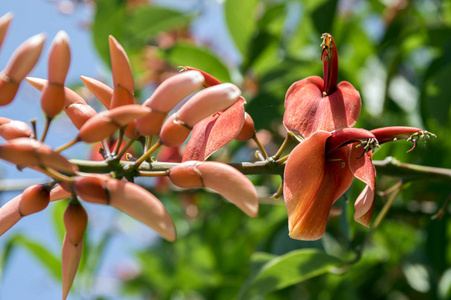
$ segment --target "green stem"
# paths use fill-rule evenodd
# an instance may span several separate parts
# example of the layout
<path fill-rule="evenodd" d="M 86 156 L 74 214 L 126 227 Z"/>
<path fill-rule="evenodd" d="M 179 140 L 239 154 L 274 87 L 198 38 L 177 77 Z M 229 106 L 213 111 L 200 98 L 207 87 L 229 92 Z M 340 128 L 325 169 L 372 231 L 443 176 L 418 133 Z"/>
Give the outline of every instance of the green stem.
<path fill-rule="evenodd" d="M 135 162 L 134 163 L 135 168 L 137 168 L 146 160 L 163 144 L 159 141 L 158 141 L 144 154 Z"/>
<path fill-rule="evenodd" d="M 54 151 L 59 153 L 60 152 L 63 150 L 64 150 L 72 146 L 80 141 L 77 136 L 77 138 L 59 147 L 54 150 Z"/>
<path fill-rule="evenodd" d="M 254 134 L 254 136 L 252 138 L 257 145 L 262 154 L 264 159 L 266 160 L 268 157 L 267 153 L 265 149 L 259 140 L 256 134 Z"/>
<path fill-rule="evenodd" d="M 282 154 L 288 144 L 291 139 L 291 133 L 288 132 L 284 141 L 276 153 L 272 158 L 277 161 Z"/>
<path fill-rule="evenodd" d="M 45 125 L 44 130 L 44 131 L 41 137 L 40 142 L 44 142 L 45 139 L 49 129 L 52 119 L 53 118 L 51 118 L 47 116 Z"/>
<path fill-rule="evenodd" d="M 120 128 L 118 140 L 117 139 L 115 147 L 112 153 L 114 155 L 119 152 L 120 147 L 122 143 L 123 138 L 125 131 L 125 127 L 121 127 L 123 128 Z"/>
<path fill-rule="evenodd" d="M 140 136 L 137 132 L 133 137 L 123 148 L 120 153 L 117 154 L 117 159 L 120 160 L 121 158 L 125 153 L 132 145 Z"/>

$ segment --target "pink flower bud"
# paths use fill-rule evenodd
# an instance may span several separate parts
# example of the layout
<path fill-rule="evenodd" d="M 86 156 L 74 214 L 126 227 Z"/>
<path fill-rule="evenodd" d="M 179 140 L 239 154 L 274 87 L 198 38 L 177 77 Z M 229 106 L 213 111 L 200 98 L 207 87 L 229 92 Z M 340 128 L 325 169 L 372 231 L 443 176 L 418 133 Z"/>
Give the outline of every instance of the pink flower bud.
<path fill-rule="evenodd" d="M 17 138 L 24 137 L 29 138 L 33 136 L 33 132 L 31 128 L 25 123 L 21 121 L 16 120 L 12 120 L 5 118 L 0 118 L 3 121 L 0 121 L 0 136 L 2 136 L 5 140 L 9 140 Z"/>
<path fill-rule="evenodd" d="M 64 102 L 65 96 L 64 86 L 58 83 L 55 84 L 51 83 L 47 83 L 43 88 L 41 96 L 41 107 L 43 111 L 48 118 L 53 118 L 60 113 L 64 106 Z"/>
<path fill-rule="evenodd" d="M 55 83 L 60 85 L 64 85 L 65 79 L 69 68 L 71 56 L 69 42 L 69 37 L 65 31 L 59 31 L 55 37 L 50 48 L 48 62 L 48 78 L 50 83 Z"/>
<path fill-rule="evenodd" d="M 111 105 L 111 101 L 113 94 L 113 89 L 108 86 L 105 84 L 95 79 L 88 77 L 84 76 L 80 76 L 81 79 L 86 86 L 99 100 L 105 107 L 105 108 L 109 109 Z"/>
<path fill-rule="evenodd" d="M 8 28 L 13 15 L 11 12 L 8 12 L 0 18 L 0 48 L 2 44 Z"/>
<path fill-rule="evenodd" d="M 19 202 L 19 211 L 22 216 L 26 216 L 41 211 L 47 207 L 50 200 L 50 192 L 45 186 L 41 185 L 33 185 L 25 189 Z"/>
<path fill-rule="evenodd" d="M 187 161 L 170 169 L 169 175 L 171 182 L 180 187 L 185 188 L 196 188 L 207 187 L 217 192 L 234 204 L 250 217 L 256 217 L 258 213 L 258 197 L 255 188 L 252 183 L 247 177 L 237 170 L 229 165 L 217 162 L 205 162 Z"/>
<path fill-rule="evenodd" d="M 41 33 L 32 37 L 28 39 L 19 46 L 13 54 L 10 59 L 6 67 L 3 72 L 13 81 L 19 84 L 33 68 L 35 65 L 40 55 L 43 45 L 45 38 L 45 34 Z"/>
<path fill-rule="evenodd" d="M 19 204 L 22 195 L 17 196 L 6 203 L 1 207 L 0 208 L 0 237 L 19 221 L 22 217 L 22 216 L 19 211 Z"/>
<path fill-rule="evenodd" d="M 78 138 L 80 140 L 89 143 L 97 142 L 111 135 L 120 128 L 126 125 L 135 119 L 142 117 L 149 113 L 151 109 L 135 104 L 121 106 L 107 111 L 99 113 L 91 118 L 80 128 Z"/>
<path fill-rule="evenodd" d="M 120 86 L 132 93 L 134 88 L 133 76 L 129 60 L 125 51 L 121 45 L 114 37 L 110 35 L 109 37 L 109 41 L 110 55 L 113 78 L 114 87 Z"/>
<path fill-rule="evenodd" d="M 160 135 L 160 139 L 165 146 L 174 147 L 180 145 L 185 140 L 192 128 L 196 123 L 218 111 L 223 110 L 229 107 L 239 100 L 241 91 L 234 85 L 229 83 L 225 83 L 202 90 L 185 103 L 179 111 L 167 119 L 163 125 Z"/>
<path fill-rule="evenodd" d="M 50 147 L 36 140 L 27 138 L 19 138 L 8 141 L 6 144 L 0 144 L 0 158 L 8 161 L 19 166 L 26 167 L 31 166 L 48 167 L 64 173 L 74 174 L 77 169 L 75 165 L 71 163 L 65 158 L 58 153 L 54 152 Z"/>
<path fill-rule="evenodd" d="M 19 85 L 17 82 L 13 81 L 2 72 L 1 74 L 0 72 L 0 106 L 6 105 L 10 103 L 14 98 L 17 92 Z"/>
<path fill-rule="evenodd" d="M 125 105 L 134 104 L 135 102 L 134 98 L 133 93 L 121 86 L 116 86 L 114 89 L 111 101 L 110 108 L 110 109 Z"/>
<path fill-rule="evenodd" d="M 159 133 L 164 120 L 168 112 L 175 107 L 178 103 L 201 87 L 204 81 L 204 77 L 197 71 L 192 71 L 188 72 L 182 73 L 173 76 L 163 82 L 155 91 L 150 98 L 142 104 L 152 109 L 152 113 L 145 117 L 138 120 L 137 123 L 137 129 L 140 134 L 144 136 L 148 136 Z"/>
<path fill-rule="evenodd" d="M 87 224 L 88 217 L 84 208 L 79 204 L 74 204 L 70 203 L 67 208 L 64 214 L 64 221 L 66 232 L 63 243 L 62 252 L 62 268 L 63 290 L 63 299 L 66 299 L 72 285 L 74 279 L 77 272 L 83 249 L 83 237 Z"/>

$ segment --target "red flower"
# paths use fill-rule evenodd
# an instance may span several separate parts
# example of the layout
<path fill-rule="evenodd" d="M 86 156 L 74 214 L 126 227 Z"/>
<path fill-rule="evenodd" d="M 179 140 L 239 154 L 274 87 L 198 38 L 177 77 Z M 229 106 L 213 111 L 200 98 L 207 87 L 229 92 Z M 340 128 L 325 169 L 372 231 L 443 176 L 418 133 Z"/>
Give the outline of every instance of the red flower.
<path fill-rule="evenodd" d="M 317 131 L 304 141 L 293 149 L 286 163 L 284 178 L 284 194 L 289 220 L 289 231 L 292 238 L 304 240 L 315 240 L 321 238 L 325 231 L 327 221 L 332 204 L 348 189 L 355 177 L 362 181 L 367 185 L 355 202 L 355 210 L 354 219 L 362 225 L 368 226 L 370 222 L 374 208 L 375 186 L 375 170 L 371 160 L 373 154 L 369 151 L 379 146 L 378 139 L 382 143 L 399 139 L 413 140 L 415 146 L 418 137 L 434 135 L 418 128 L 408 127 L 386 127 L 369 131 L 357 128 L 347 128 L 331 132 Z"/>
<path fill-rule="evenodd" d="M 317 131 L 322 130 L 330 132 L 339 129 L 353 126 L 359 116 L 361 108 L 360 94 L 350 83 L 344 81 L 337 84 L 338 66 L 338 55 L 335 43 L 331 35 L 327 33 L 322 35 L 323 41 L 322 46 L 323 76 L 324 80 L 317 76 L 312 76 L 296 82 L 291 86 L 287 92 L 285 100 L 285 112 L 283 122 L 288 131 L 300 134 L 305 138 L 310 136 Z"/>

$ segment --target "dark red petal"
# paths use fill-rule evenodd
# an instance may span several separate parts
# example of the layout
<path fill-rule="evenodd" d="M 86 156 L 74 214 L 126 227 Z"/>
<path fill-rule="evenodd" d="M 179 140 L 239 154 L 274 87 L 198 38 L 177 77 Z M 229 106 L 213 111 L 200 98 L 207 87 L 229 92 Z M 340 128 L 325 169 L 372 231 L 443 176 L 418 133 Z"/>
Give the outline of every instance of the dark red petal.
<path fill-rule="evenodd" d="M 183 157 L 183 161 L 187 161 L 192 160 L 201 161 L 206 159 L 217 150 L 232 141 L 240 132 L 243 126 L 245 117 L 244 105 L 244 99 L 240 99 L 233 105 L 227 109 L 204 119 L 194 126 L 192 133 Z"/>

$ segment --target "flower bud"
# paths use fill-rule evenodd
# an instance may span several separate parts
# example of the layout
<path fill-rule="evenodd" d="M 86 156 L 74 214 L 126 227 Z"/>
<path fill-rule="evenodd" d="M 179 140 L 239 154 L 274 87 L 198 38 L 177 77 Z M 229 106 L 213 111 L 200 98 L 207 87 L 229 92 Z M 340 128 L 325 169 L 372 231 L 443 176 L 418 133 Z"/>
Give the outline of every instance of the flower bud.
<path fill-rule="evenodd" d="M 64 106 L 64 102 L 65 96 L 64 86 L 58 83 L 54 83 L 48 82 L 43 88 L 41 96 L 41 107 L 43 111 L 48 118 L 53 118 L 60 113 Z"/>
<path fill-rule="evenodd" d="M 99 100 L 105 107 L 105 108 L 109 109 L 111 105 L 111 101 L 113 94 L 113 89 L 108 86 L 105 84 L 95 79 L 88 77 L 84 76 L 80 76 L 81 79 L 86 86 Z"/>
<path fill-rule="evenodd" d="M 72 244 L 76 246 L 79 244 L 82 239 L 87 225 L 88 217 L 86 212 L 82 205 L 78 203 L 72 204 L 74 203 L 70 202 L 65 211 L 64 216 L 64 224 L 66 229 L 66 233 L 67 237 Z"/>
<path fill-rule="evenodd" d="M 247 177 L 237 170 L 229 165 L 217 162 L 205 162 L 187 161 L 170 169 L 169 176 L 171 182 L 180 187 L 187 188 L 192 188 L 207 187 L 217 192 L 234 204 L 250 217 L 256 217 L 258 213 L 258 197 L 255 188 L 252 183 Z"/>
<path fill-rule="evenodd" d="M 160 135 L 160 139 L 163 144 L 169 147 L 177 147 L 185 141 L 192 129 L 193 128 L 184 123 L 180 121 L 177 117 L 177 112 L 168 118 L 165 122 L 161 130 Z"/>
<path fill-rule="evenodd" d="M 50 193 L 47 187 L 40 185 L 34 185 L 25 189 L 19 202 L 19 211 L 22 216 L 26 216 L 40 211 L 47 207 L 50 200 Z"/>
<path fill-rule="evenodd" d="M 0 136 L 1 136 L 6 140 L 11 140 L 17 138 L 24 137 L 29 138 L 33 136 L 33 132 L 31 128 L 25 123 L 21 121 L 16 120 L 12 120 L 5 118 L 0 118 L 3 121 L 0 121 Z M 5 121 L 8 120 L 10 121 Z"/>
<path fill-rule="evenodd" d="M 20 84 L 14 81 L 13 81 L 2 72 L 0 74 L 0 106 L 6 105 L 10 103 L 14 98 L 17 92 L 19 85 Z"/>
<path fill-rule="evenodd" d="M 13 15 L 11 12 L 8 12 L 0 18 L 0 48 L 2 44 L 8 28 Z"/>
<path fill-rule="evenodd" d="M 69 37 L 65 31 L 59 31 L 55 37 L 50 48 L 48 62 L 48 78 L 50 83 L 56 83 L 54 84 L 64 85 L 67 74 L 69 68 L 71 56 L 69 42 Z"/>
<path fill-rule="evenodd" d="M 113 94 L 111 100 L 110 109 L 125 105 L 134 104 L 135 102 L 134 98 L 133 93 L 121 86 L 116 86 L 113 91 Z"/>
<path fill-rule="evenodd" d="M 23 80 L 28 73 L 32 70 L 36 63 L 41 53 L 41 52 L 45 38 L 45 34 L 41 33 L 32 37 L 28 39 L 19 46 L 13 54 L 3 72 L 14 82 L 19 83 Z"/>
<path fill-rule="evenodd" d="M 109 43 L 110 55 L 112 71 L 114 87 L 120 86 L 129 91 L 132 95 L 134 87 L 133 76 L 129 60 L 125 51 L 121 45 L 114 37 L 110 35 L 109 38 Z"/>
<path fill-rule="evenodd" d="M 120 128 L 126 125 L 135 119 L 142 117 L 149 113 L 151 109 L 135 104 L 130 104 L 111 109 L 111 110 L 102 112 L 89 119 L 79 130 L 78 139 L 85 142 L 90 143 L 96 142 L 108 137 Z"/>
<path fill-rule="evenodd" d="M 19 166 L 27 167 L 30 166 L 48 167 L 64 173 L 73 174 L 78 168 L 61 155 L 55 152 L 48 146 L 36 140 L 28 138 L 18 138 L 9 141 L 4 144 L 0 144 L 0 158 L 8 161 Z"/>
<path fill-rule="evenodd" d="M 90 176 L 75 176 L 74 186 L 76 194 L 84 200 L 91 203 L 104 204 L 104 205 L 109 204 L 109 195 L 107 190 L 105 186 L 105 181 L 108 177 Z"/>
<path fill-rule="evenodd" d="M 245 118 L 243 126 L 240 132 L 235 138 L 238 141 L 243 142 L 248 140 L 254 137 L 256 132 L 253 120 L 248 113 L 245 113 Z"/>

